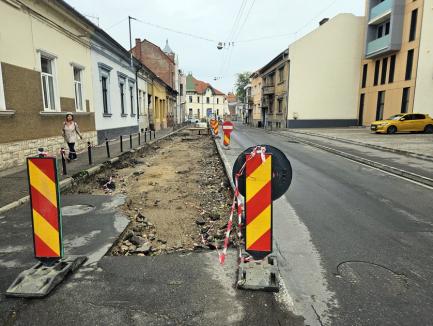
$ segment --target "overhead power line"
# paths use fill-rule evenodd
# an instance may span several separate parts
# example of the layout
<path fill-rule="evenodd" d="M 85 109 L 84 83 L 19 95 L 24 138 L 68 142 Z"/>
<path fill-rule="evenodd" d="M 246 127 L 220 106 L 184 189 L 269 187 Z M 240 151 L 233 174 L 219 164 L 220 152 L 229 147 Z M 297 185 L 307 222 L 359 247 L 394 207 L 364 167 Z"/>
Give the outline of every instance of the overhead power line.
<path fill-rule="evenodd" d="M 232 40 L 237 26 L 238 25 L 244 9 L 246 5 L 248 0 L 243 0 L 235 18 L 231 29 L 230 30 L 228 35 L 227 36 L 227 41 Z"/>
<path fill-rule="evenodd" d="M 233 23 L 232 27 L 228 36 L 228 40 L 235 41 L 235 37 L 238 35 L 245 24 L 246 20 L 247 20 L 255 1 L 254 0 L 247 13 L 245 17 L 243 15 L 248 3 L 248 0 L 243 0 Z M 227 55 L 223 56 L 222 65 L 221 64 L 220 75 L 225 74 L 226 70 L 229 68 L 234 49 L 233 47 L 230 47 L 228 51 Z M 242 24 L 239 23 L 243 20 Z"/>
<path fill-rule="evenodd" d="M 249 9 L 242 24 L 241 24 L 237 34 L 233 37 L 233 41 L 237 41 L 240 34 L 241 34 L 242 30 L 247 22 L 251 12 L 256 0 L 253 0 Z"/>
<path fill-rule="evenodd" d="M 109 30 L 119 25 L 125 21 L 128 20 L 128 17 L 126 17 L 121 20 L 115 23 L 107 28 L 105 29 L 108 30 Z"/>
<path fill-rule="evenodd" d="M 271 35 L 255 38 L 237 41 L 237 43 L 245 43 L 263 40 L 271 39 L 290 36 L 295 36 L 299 34 L 303 29 L 307 27 L 314 21 L 330 8 L 339 0 L 333 0 L 332 2 L 319 12 L 313 17 L 305 24 L 294 32 L 288 33 L 279 34 Z"/>
<path fill-rule="evenodd" d="M 175 33 L 179 34 L 193 38 L 199 39 L 210 42 L 216 43 L 217 41 L 212 39 L 194 34 L 177 30 L 172 28 L 167 27 L 157 24 L 145 21 L 140 19 L 136 19 L 136 21 L 146 25 L 153 26 L 153 27 L 169 31 Z"/>

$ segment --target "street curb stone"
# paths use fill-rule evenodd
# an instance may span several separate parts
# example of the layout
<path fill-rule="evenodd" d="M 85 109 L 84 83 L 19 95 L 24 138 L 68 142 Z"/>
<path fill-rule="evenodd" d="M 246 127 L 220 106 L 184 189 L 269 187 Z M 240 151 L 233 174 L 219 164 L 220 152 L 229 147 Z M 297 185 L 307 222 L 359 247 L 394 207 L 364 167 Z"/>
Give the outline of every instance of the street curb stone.
<path fill-rule="evenodd" d="M 80 179 L 80 181 L 84 181 L 91 176 L 94 175 L 107 167 L 107 165 L 111 165 L 119 161 L 130 154 L 143 150 L 146 146 L 140 146 L 134 150 L 134 149 L 121 153 L 117 156 L 97 165 L 81 171 L 74 174 L 74 176 L 70 177 L 59 182 L 59 187 L 61 192 L 65 191 L 71 188 L 74 184 L 77 179 Z M 30 201 L 30 196 L 25 196 L 0 208 L 0 214 L 2 214 L 21 205 L 26 203 Z M 147 142 L 147 145 L 151 145 L 167 138 L 181 131 L 187 127 L 182 127 L 160 138 Z"/>
<path fill-rule="evenodd" d="M 216 145 L 218 153 L 224 165 L 225 171 L 228 178 L 233 191 L 235 190 L 235 186 L 233 181 L 232 178 L 232 168 L 226 157 L 223 154 L 223 150 L 219 141 L 217 140 L 219 139 L 214 138 L 214 141 Z"/>
<path fill-rule="evenodd" d="M 381 163 L 370 160 L 329 147 L 328 146 L 320 145 L 314 142 L 293 136 L 282 135 L 281 133 L 275 132 L 271 132 L 271 133 L 286 137 L 294 140 L 300 143 L 303 143 L 310 146 L 315 147 L 351 160 L 360 163 L 370 166 L 413 181 L 432 187 L 433 187 L 433 179 L 400 169 Z"/>

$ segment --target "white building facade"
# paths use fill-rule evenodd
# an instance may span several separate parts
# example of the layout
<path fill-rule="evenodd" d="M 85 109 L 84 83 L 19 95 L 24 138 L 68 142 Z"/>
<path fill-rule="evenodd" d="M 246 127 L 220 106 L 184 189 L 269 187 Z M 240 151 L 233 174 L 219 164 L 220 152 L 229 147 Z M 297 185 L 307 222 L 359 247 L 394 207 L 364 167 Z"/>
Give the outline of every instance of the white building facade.
<path fill-rule="evenodd" d="M 95 116 L 95 121 L 98 143 L 105 141 L 105 139 L 110 139 L 117 138 L 121 135 L 127 135 L 139 132 L 138 121 L 136 79 L 135 70 L 140 67 L 133 61 L 132 67 L 129 52 L 125 49 L 102 30 L 97 30 L 92 38 L 91 53 L 93 69 L 93 81 Z M 142 82 L 141 85 L 142 91 L 146 92 L 146 88 Z"/>
<path fill-rule="evenodd" d="M 416 82 L 414 105 L 414 113 L 426 113 L 433 117 L 433 0 L 424 0 L 424 6 L 420 42 L 419 57 Z"/>
<path fill-rule="evenodd" d="M 219 117 L 221 118 L 228 113 L 228 105 L 226 99 L 226 95 L 213 87 L 208 83 L 195 79 L 190 73 L 186 78 L 186 102 L 185 106 L 186 112 L 185 114 L 187 118 L 204 119 L 212 117 Z"/>
<path fill-rule="evenodd" d="M 138 122 L 140 131 L 143 132 L 149 129 L 150 117 L 149 112 L 149 108 L 151 104 L 149 90 L 152 84 L 152 74 L 149 70 L 142 66 L 139 70 L 137 74 L 137 81 L 138 85 L 137 90 L 137 102 L 139 118 Z"/>
<path fill-rule="evenodd" d="M 357 121 L 358 89 L 360 78 L 359 66 L 363 49 L 363 38 L 364 18 L 355 16 L 351 14 L 340 14 L 289 46 L 289 68 L 288 107 L 288 128 L 330 127 L 342 127 L 356 125 Z"/>

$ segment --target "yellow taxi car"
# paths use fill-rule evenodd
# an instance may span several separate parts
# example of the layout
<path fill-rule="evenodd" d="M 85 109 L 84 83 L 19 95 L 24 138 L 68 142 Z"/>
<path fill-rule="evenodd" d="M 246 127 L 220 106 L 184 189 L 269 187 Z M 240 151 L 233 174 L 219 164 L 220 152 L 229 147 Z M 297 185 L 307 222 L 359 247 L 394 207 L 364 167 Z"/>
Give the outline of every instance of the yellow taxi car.
<path fill-rule="evenodd" d="M 427 114 L 411 113 L 409 114 L 399 114 L 391 116 L 390 118 L 385 120 L 375 121 L 371 123 L 370 130 L 376 133 L 381 133 L 394 134 L 398 132 L 418 132 L 433 133 L 433 119 Z"/>

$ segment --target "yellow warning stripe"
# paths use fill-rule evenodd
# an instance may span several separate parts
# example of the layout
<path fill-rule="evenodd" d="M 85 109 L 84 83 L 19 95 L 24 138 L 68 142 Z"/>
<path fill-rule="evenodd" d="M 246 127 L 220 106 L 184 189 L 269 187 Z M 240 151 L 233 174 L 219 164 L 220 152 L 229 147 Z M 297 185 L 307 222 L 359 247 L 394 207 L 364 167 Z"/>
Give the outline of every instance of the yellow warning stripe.
<path fill-rule="evenodd" d="M 29 160 L 29 174 L 30 184 L 49 201 L 57 208 L 57 192 L 55 183 L 47 176 L 33 163 Z"/>
<path fill-rule="evenodd" d="M 254 197 L 260 190 L 264 188 L 266 184 L 270 182 L 271 179 L 272 157 L 268 156 L 264 162 L 254 171 L 247 177 L 246 184 L 247 184 L 246 191 L 246 199 L 247 201 Z"/>
<path fill-rule="evenodd" d="M 59 234 L 57 230 L 50 224 L 35 210 L 33 210 L 33 214 L 34 232 L 52 251 L 58 255 L 60 255 L 60 249 Z"/>
<path fill-rule="evenodd" d="M 271 229 L 271 204 L 268 207 L 246 226 L 246 235 L 247 233 L 246 242 L 246 248 L 248 249 L 268 231 Z"/>

